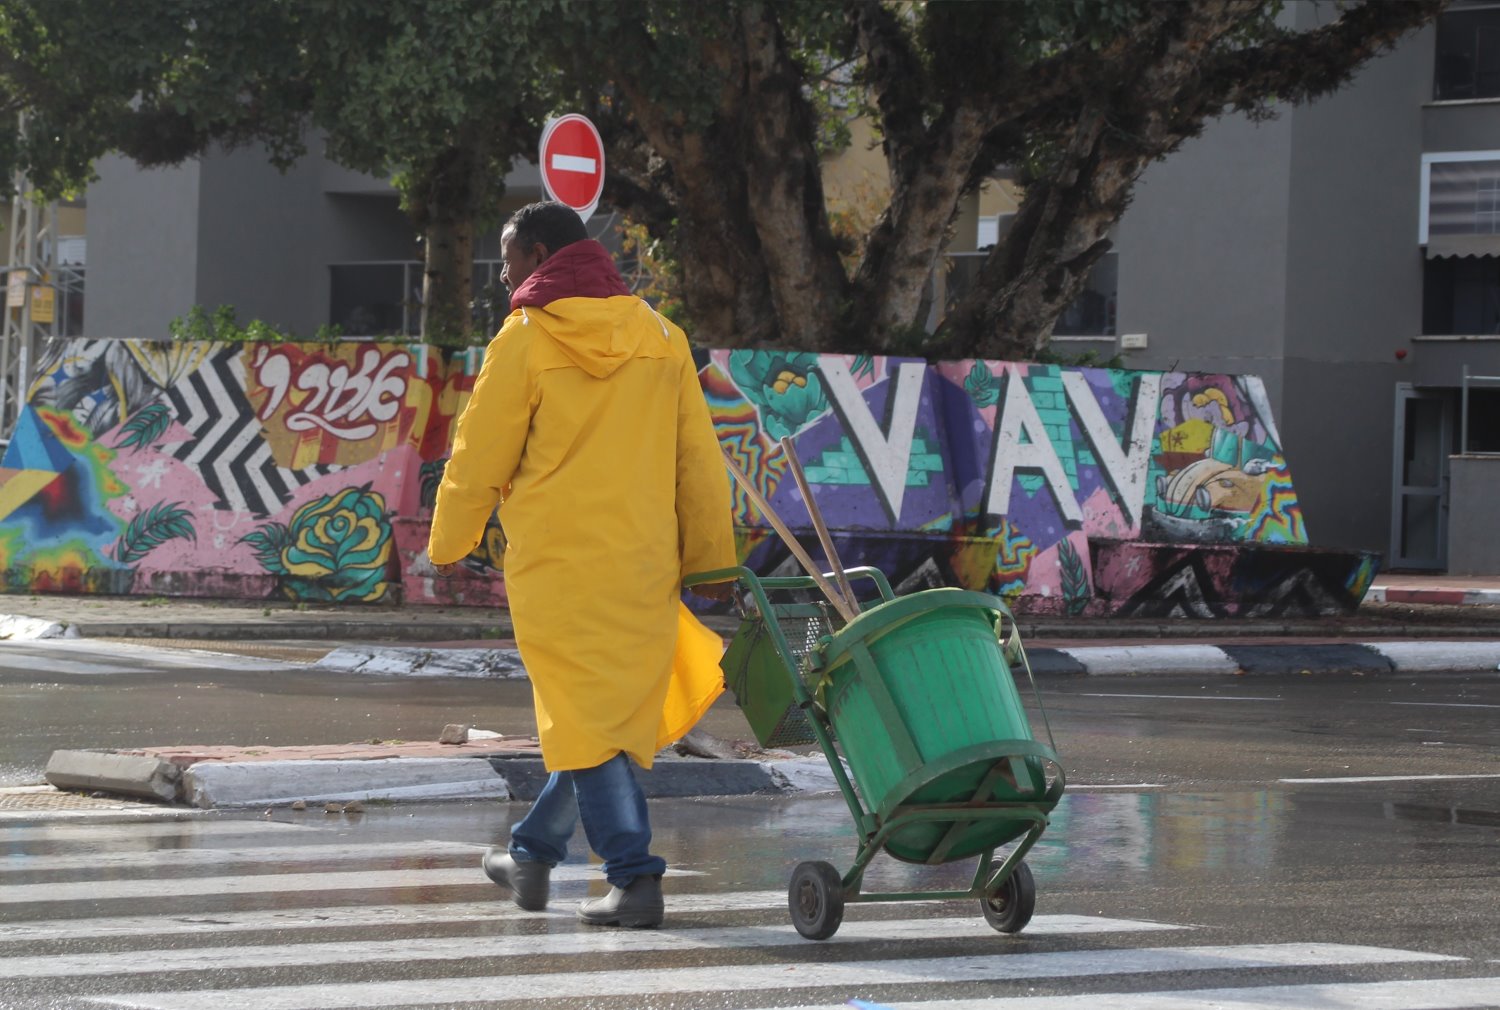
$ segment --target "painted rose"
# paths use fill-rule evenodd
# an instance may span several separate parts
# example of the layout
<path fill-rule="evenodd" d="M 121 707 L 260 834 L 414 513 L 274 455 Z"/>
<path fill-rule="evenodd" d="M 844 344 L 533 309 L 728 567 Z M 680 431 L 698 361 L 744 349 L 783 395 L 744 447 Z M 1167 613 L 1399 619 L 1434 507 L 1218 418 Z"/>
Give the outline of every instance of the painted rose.
<path fill-rule="evenodd" d="M 742 394 L 758 408 L 763 429 L 774 440 L 794 434 L 828 410 L 829 403 L 816 367 L 818 355 L 812 353 L 753 350 L 736 350 L 730 354 L 729 367 L 731 375 Z"/>
<path fill-rule="evenodd" d="M 387 570 L 391 549 L 391 533 L 383 497 L 364 488 L 350 488 L 334 495 L 325 496 L 302 505 L 290 519 L 279 553 L 283 592 L 297 600 L 374 602 L 383 597 L 387 588 Z"/>

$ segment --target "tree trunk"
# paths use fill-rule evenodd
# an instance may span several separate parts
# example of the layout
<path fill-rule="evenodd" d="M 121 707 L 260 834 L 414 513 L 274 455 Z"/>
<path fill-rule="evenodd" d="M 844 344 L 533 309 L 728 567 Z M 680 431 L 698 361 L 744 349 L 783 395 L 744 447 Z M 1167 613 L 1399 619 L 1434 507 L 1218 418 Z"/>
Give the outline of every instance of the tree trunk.
<path fill-rule="evenodd" d="M 1101 115 L 1082 116 L 1058 170 L 1029 185 L 1011 228 L 986 259 L 970 292 L 946 317 L 941 334 L 945 355 L 1005 360 L 1035 360 L 1046 346 L 1058 317 L 1084 290 L 1089 272 L 1109 248 L 1108 231 L 1123 213 L 1144 160 L 1108 150 Z"/>
<path fill-rule="evenodd" d="M 467 343 L 473 329 L 471 309 L 473 262 L 474 226 L 472 217 L 455 215 L 445 208 L 441 216 L 434 216 L 424 230 L 424 263 L 421 314 L 421 335 L 424 342 L 447 346 L 461 346 Z"/>
<path fill-rule="evenodd" d="M 826 350 L 836 342 L 841 311 L 848 297 L 849 284 L 827 217 L 820 158 L 814 142 L 816 130 L 814 114 L 802 92 L 802 75 L 791 59 L 785 37 L 767 4 L 747 5 L 742 15 L 742 37 L 745 55 L 746 83 L 742 109 L 748 206 L 764 262 L 780 343 L 795 349 Z"/>
<path fill-rule="evenodd" d="M 657 43 L 643 32 L 627 28 L 628 38 L 612 47 L 624 60 L 612 67 L 614 82 L 628 101 L 631 124 L 618 130 L 625 137 L 637 130 L 671 172 L 652 174 L 652 164 L 632 150 L 611 151 L 611 165 L 619 165 L 626 176 L 610 186 L 610 195 L 628 212 L 636 210 L 659 217 L 664 203 L 676 213 L 675 248 L 681 267 L 681 294 L 697 342 L 718 347 L 782 346 L 800 350 L 823 350 L 836 340 L 849 286 L 828 221 L 815 142 L 815 121 L 772 5 L 749 3 L 737 11 L 733 30 L 704 42 L 699 57 L 708 65 L 701 78 L 719 87 L 709 98 L 716 109 L 711 124 L 703 128 L 651 96 L 657 82 L 643 75 L 653 61 L 637 57 Z"/>
<path fill-rule="evenodd" d="M 481 202 L 490 198 L 495 184 L 488 179 L 487 143 L 481 138 L 458 143 L 424 163 L 411 166 L 401 180 L 404 208 L 423 238 L 424 256 L 421 314 L 421 338 L 424 342 L 444 346 L 467 346 L 473 337 L 472 285 L 475 220 Z"/>

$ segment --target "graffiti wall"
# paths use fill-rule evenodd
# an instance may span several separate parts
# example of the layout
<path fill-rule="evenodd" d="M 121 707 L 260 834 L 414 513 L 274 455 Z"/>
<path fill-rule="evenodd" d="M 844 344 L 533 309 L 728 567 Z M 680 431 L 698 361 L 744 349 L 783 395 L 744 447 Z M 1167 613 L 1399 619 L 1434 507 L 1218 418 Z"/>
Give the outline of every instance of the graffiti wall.
<path fill-rule="evenodd" d="M 324 602 L 503 603 L 503 532 L 494 520 L 465 578 L 436 579 L 424 555 L 428 519 L 455 418 L 468 397 L 483 351 L 444 356 L 427 347 L 359 342 L 267 345 L 71 340 L 51 343 L 0 466 L 0 568 L 6 590 L 226 596 Z M 1149 575 L 1200 550 L 1232 554 L 1255 545 L 1306 545 L 1306 530 L 1263 387 L 1257 378 L 1125 371 L 975 361 L 949 362 L 754 351 L 703 353 L 700 376 L 722 443 L 793 527 L 811 527 L 779 439 L 791 438 L 845 561 L 878 565 L 907 587 L 955 583 L 1002 593 L 1029 609 L 1082 612 L 1138 605 Z M 787 569 L 790 558 L 746 497 L 735 489 L 742 559 L 762 572 Z M 1373 566 L 1372 559 L 1329 554 L 1321 584 L 1339 583 L 1339 564 Z M 1234 591 L 1219 563 L 1200 566 L 1209 595 Z M 1107 565 L 1095 545 L 1113 541 L 1138 548 L 1128 559 Z M 1356 604 L 1368 582 L 1351 573 L 1340 607 Z"/>
<path fill-rule="evenodd" d="M 1155 574 L 1216 547 L 1215 558 L 1243 556 L 1253 547 L 1308 544 L 1306 529 L 1263 385 L 1257 377 L 1126 371 L 978 361 L 946 362 L 746 351 L 712 351 L 700 375 L 723 441 L 777 511 L 795 527 L 810 527 L 807 509 L 788 473 L 780 439 L 790 436 L 841 557 L 876 564 L 907 590 L 932 585 L 964 585 L 1004 594 L 1026 610 L 1076 613 L 1110 611 L 1135 594 L 1106 597 L 1097 592 L 1092 544 L 1115 541 L 1136 545 L 1125 566 L 1133 577 Z M 744 553 L 758 570 L 793 571 L 794 563 L 742 494 L 735 500 Z M 1234 581 L 1219 560 L 1192 570 L 1204 601 L 1238 600 L 1236 584 L 1256 600 L 1286 597 L 1272 579 Z M 1369 585 L 1355 574 L 1374 565 L 1373 556 L 1328 553 L 1318 571 L 1348 587 L 1318 604 L 1323 609 L 1350 609 Z M 1264 564 L 1298 570 L 1305 552 L 1290 550 Z M 1227 617 L 1235 606 L 1204 605 Z"/>

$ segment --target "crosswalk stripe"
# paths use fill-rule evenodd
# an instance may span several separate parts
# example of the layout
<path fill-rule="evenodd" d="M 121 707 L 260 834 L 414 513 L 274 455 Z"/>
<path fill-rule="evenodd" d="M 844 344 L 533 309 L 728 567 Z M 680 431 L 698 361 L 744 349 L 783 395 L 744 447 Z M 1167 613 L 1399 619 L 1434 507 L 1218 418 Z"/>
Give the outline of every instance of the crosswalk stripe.
<path fill-rule="evenodd" d="M 1162 972 L 1218 971 L 1236 969 L 1460 961 L 1464 959 L 1412 951 L 1351 945 L 1311 943 L 1064 951 L 1041 953 L 818 963 L 810 967 L 807 962 L 737 965 L 731 971 L 735 991 L 769 990 L 788 991 L 837 985 L 852 992 L 890 985 L 983 982 Z M 239 1010 L 336 1010 L 494 1000 L 499 993 L 507 1000 L 551 1000 L 721 991 L 730 976 L 723 965 L 706 967 L 568 972 L 543 974 L 338 983 L 187 991 L 123 993 L 96 1000 L 111 1006 L 150 1010 Z"/>
<path fill-rule="evenodd" d="M 309 930 L 382 926 L 427 926 L 492 920 L 502 917 L 524 919 L 573 918 L 577 900 L 584 896 L 585 886 L 569 887 L 566 881 L 562 889 L 554 891 L 552 906 L 547 912 L 525 912 L 513 906 L 496 888 L 494 900 L 481 902 L 313 907 L 264 911 L 215 912 L 211 915 L 146 915 L 24 921 L 0 924 L 0 953 L 6 944 L 35 941 L 82 940 L 130 935 L 163 936 L 186 933 L 197 935 L 259 931 Z M 785 890 L 666 895 L 668 913 L 771 911 L 785 914 L 787 899 Z M 1027 926 L 1027 935 L 1181 930 L 1192 927 L 1154 921 L 1066 915 L 1040 915 Z"/>
<path fill-rule="evenodd" d="M 0 885 L 0 905 L 39 902 L 94 901 L 123 898 L 161 898 L 225 894 L 238 895 L 257 893 L 433 887 L 482 883 L 486 879 L 472 868 L 449 868 L 385 871 L 252 875 L 173 879 L 151 878 L 12 885 Z"/>
<path fill-rule="evenodd" d="M 1500 1006 L 1500 978 L 1454 978 L 1361 983 L 1303 984 L 1230 989 L 1177 990 L 1126 994 L 1058 996 L 921 1001 L 899 1001 L 883 1004 L 893 1010 L 1093 1010 L 1106 1004 L 1112 1010 L 1306 1010 L 1312 1006 L 1322 1010 L 1464 1010 Z M 782 1008 L 778 1010 L 849 1010 L 846 1003 Z"/>
<path fill-rule="evenodd" d="M 486 846 L 476 844 L 433 840 L 407 843 L 307 844 L 245 848 L 152 849 L 140 851 L 35 855 L 0 853 L 0 872 L 33 872 L 84 869 L 101 870 L 128 869 L 136 870 L 169 869 L 174 871 L 193 866 L 269 862 L 290 863 L 344 860 L 419 857 L 452 854 L 471 854 L 476 865 Z"/>
<path fill-rule="evenodd" d="M 105 900 L 120 898 L 164 898 L 226 894 L 286 893 L 343 890 L 373 890 L 490 884 L 477 866 L 470 868 L 446 868 L 271 874 L 171 879 L 156 878 L 0 885 L 0 904 Z M 597 866 L 565 865 L 554 869 L 552 880 L 596 879 L 601 875 Z M 673 876 L 700 876 L 702 871 L 672 869 Z"/>
<path fill-rule="evenodd" d="M 631 951 L 716 950 L 750 949 L 804 944 L 788 921 L 773 925 L 616 932 L 603 937 L 595 931 L 554 934 L 433 937 L 384 941 L 366 940 L 231 947 L 177 948 L 26 957 L 0 957 L 0 978 L 49 978 L 81 975 L 144 974 L 172 971 L 201 971 L 317 965 L 332 969 L 338 965 L 547 955 L 552 956 Z M 833 943 L 902 941 L 964 938 L 995 940 L 997 935 L 976 912 L 967 916 L 846 922 Z M 1150 930 L 1173 929 L 1170 925 L 1072 916 L 1033 920 L 1027 934 L 1047 935 L 1115 932 L 1125 928 Z"/>
<path fill-rule="evenodd" d="M 257 820 L 215 820 L 193 817 L 184 819 L 136 823 L 120 822 L 80 824 L 74 823 L 24 827 L 11 827 L 0 830 L 0 841 L 11 843 L 27 841 L 79 841 L 109 843 L 166 836 L 187 837 L 297 832 L 307 835 L 327 830 L 279 821 Z M 160 811 L 152 809 L 151 815 L 160 817 Z"/>
<path fill-rule="evenodd" d="M 164 898 L 275 893 L 295 894 L 328 891 L 359 891 L 490 884 L 476 865 L 472 867 L 264 874 L 171 879 L 151 877 L 131 879 L 0 885 L 0 905 L 43 902 L 94 901 L 127 898 Z M 597 866 L 560 866 L 553 872 L 553 881 L 590 880 L 601 877 Z M 702 872 L 673 868 L 673 876 L 699 876 Z"/>

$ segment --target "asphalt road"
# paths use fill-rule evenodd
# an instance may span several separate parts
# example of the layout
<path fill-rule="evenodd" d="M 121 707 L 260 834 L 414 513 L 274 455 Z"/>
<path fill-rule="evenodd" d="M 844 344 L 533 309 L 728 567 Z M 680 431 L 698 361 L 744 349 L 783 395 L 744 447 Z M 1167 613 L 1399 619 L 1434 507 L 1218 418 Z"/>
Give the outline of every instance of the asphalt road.
<path fill-rule="evenodd" d="M 0 1008 L 441 1006 L 536 1008 L 837 1007 L 853 996 L 890 1006 L 1035 1010 L 1104 1006 L 1470 1007 L 1500 1004 L 1500 676 L 1201 678 L 1190 676 L 1044 680 L 1041 695 L 1071 786 L 1030 858 L 1040 895 L 1033 927 L 1011 938 L 987 930 L 973 903 L 852 905 L 837 937 L 821 945 L 801 940 L 787 925 L 784 890 L 794 864 L 820 858 L 846 870 L 855 845 L 848 810 L 839 796 L 654 801 L 658 847 L 671 863 L 668 928 L 654 933 L 582 933 L 569 917 L 571 902 L 599 884 L 579 845 L 556 888 L 555 912 L 519 913 L 473 867 L 482 847 L 505 837 L 517 805 L 484 803 L 375 807 L 356 817 L 289 812 L 116 825 L 0 822 L 0 1004 Z M 100 658 L 137 672 L 78 672 L 83 652 L 0 647 L 0 762 L 24 771 L 51 747 L 167 742 L 337 742 L 463 721 L 520 732 L 525 684 L 351 679 L 275 669 L 215 669 Z M 869 888 L 931 887 L 966 882 L 969 863 L 918 869 L 881 858 L 869 873 Z M 714 712 L 714 732 L 734 737 L 737 714 L 727 704 Z"/>

